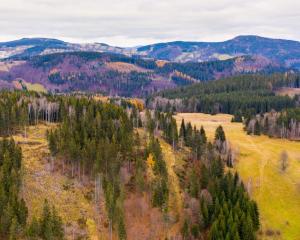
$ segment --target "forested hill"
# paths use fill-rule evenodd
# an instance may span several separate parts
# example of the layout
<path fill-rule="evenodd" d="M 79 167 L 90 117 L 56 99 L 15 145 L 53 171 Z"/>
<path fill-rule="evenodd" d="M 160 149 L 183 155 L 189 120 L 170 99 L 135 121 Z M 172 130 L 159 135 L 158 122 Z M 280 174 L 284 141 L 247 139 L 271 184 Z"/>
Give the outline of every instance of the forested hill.
<path fill-rule="evenodd" d="M 259 57 L 244 56 L 222 61 L 217 61 L 198 63 L 194 62 L 182 63 L 175 63 L 146 59 L 136 56 L 127 56 L 120 54 L 92 52 L 79 52 L 69 52 L 30 57 L 19 56 L 0 62 L 0 88 L 19 88 L 31 90 L 41 89 L 45 91 L 58 92 L 83 91 L 94 92 L 100 92 L 110 95 L 133 96 L 144 96 L 160 90 L 173 88 L 177 86 L 188 85 L 193 83 L 237 75 L 243 73 L 254 73 L 259 72 L 263 73 L 282 72 L 287 71 L 288 69 L 265 58 Z"/>
<path fill-rule="evenodd" d="M 190 61 L 208 61 L 222 59 L 227 59 L 243 55 L 259 55 L 282 64 L 289 66 L 300 68 L 300 43 L 296 41 L 291 41 L 287 40 L 266 38 L 257 36 L 253 36 L 239 36 L 223 42 L 188 42 L 180 41 L 164 43 L 161 43 L 145 46 L 138 48 L 139 54 L 144 54 L 151 57 L 171 61 L 185 62 Z"/>
<path fill-rule="evenodd" d="M 271 109 L 280 110 L 289 107 L 293 107 L 300 103 L 297 96 L 292 99 L 286 96 L 278 96 L 275 94 L 275 90 L 282 87 L 300 88 L 300 78 L 298 74 L 273 74 L 271 75 L 244 75 L 232 77 L 216 81 L 204 82 L 159 93 L 148 99 L 148 106 L 154 108 L 167 110 L 172 108 L 175 111 L 191 112 L 222 113 L 236 114 L 238 112 L 245 114 L 253 114 L 270 111 Z"/>

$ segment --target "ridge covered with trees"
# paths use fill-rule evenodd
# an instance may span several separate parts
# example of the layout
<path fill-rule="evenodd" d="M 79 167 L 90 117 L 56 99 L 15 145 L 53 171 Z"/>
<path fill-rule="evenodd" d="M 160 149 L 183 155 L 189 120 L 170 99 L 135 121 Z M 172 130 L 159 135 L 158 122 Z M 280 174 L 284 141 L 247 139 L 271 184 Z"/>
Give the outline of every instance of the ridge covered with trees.
<path fill-rule="evenodd" d="M 289 86 L 290 87 L 299 87 L 300 76 L 296 74 L 275 74 L 271 75 L 243 75 L 220 80 L 200 83 L 185 87 L 178 88 L 173 90 L 169 90 L 159 93 L 148 99 L 147 104 L 150 108 L 165 110 L 167 111 L 171 109 L 174 111 L 183 112 L 200 112 L 213 114 L 220 113 L 224 113 L 235 114 L 239 112 L 246 116 L 270 111 L 272 109 L 279 111 L 286 108 L 290 108 L 296 106 L 298 101 L 297 96 L 292 99 L 287 96 L 277 96 L 274 92 L 277 88 Z"/>
<path fill-rule="evenodd" d="M 76 91 L 95 92 L 100 92 L 112 96 L 118 95 L 127 97 L 134 96 L 144 97 L 158 91 L 203 81 L 207 81 L 241 74 L 258 73 L 266 73 L 283 72 L 290 69 L 276 65 L 270 62 L 258 59 L 252 56 L 242 56 L 235 58 L 224 60 L 218 60 L 203 62 L 189 62 L 183 63 L 165 62 L 162 64 L 154 59 L 144 59 L 143 57 L 134 55 L 130 56 L 115 53 L 103 52 L 73 52 L 55 53 L 30 57 L 26 56 L 17 56 L 13 57 L 8 60 L 3 60 L 3 64 L 11 66 L 7 71 L 0 71 L 0 77 L 3 82 L 0 82 L 0 88 L 26 88 L 27 83 L 43 85 L 41 86 L 50 92 L 72 92 Z"/>

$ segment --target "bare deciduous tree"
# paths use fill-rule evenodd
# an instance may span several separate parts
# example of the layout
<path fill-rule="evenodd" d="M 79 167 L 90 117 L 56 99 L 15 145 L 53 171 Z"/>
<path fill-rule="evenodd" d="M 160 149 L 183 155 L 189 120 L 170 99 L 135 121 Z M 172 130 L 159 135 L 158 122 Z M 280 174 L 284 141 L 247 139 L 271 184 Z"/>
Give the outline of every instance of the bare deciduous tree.
<path fill-rule="evenodd" d="M 280 170 L 283 172 L 285 172 L 288 166 L 288 155 L 286 151 L 285 150 L 281 152 L 279 162 L 280 166 Z"/>

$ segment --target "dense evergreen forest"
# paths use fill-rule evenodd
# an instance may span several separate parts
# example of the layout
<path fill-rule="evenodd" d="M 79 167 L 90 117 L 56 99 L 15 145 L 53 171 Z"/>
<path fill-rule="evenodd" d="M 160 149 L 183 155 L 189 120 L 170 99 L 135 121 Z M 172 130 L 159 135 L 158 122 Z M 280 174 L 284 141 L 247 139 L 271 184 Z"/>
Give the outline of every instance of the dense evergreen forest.
<path fill-rule="evenodd" d="M 300 139 L 300 108 L 291 108 L 293 109 L 288 109 L 280 111 L 281 112 L 272 111 L 268 113 L 256 115 L 256 116 L 251 118 L 245 119 L 245 129 L 248 134 L 252 134 L 256 135 L 265 134 L 271 137 L 285 138 L 293 140 L 297 140 Z"/>
<path fill-rule="evenodd" d="M 246 116 L 266 112 L 273 110 L 279 111 L 286 108 L 290 108 L 296 106 L 299 101 L 297 97 L 293 99 L 283 96 L 276 96 L 274 90 L 281 87 L 299 87 L 299 83 L 300 79 L 299 75 L 293 74 L 274 74 L 272 75 L 245 75 L 228 78 L 220 80 L 200 83 L 185 87 L 178 88 L 173 90 L 169 90 L 159 93 L 148 99 L 147 104 L 150 108 L 152 108 L 169 111 L 190 112 L 199 112 L 216 114 L 217 113 L 223 113 L 236 114 L 239 112 Z"/>
<path fill-rule="evenodd" d="M 21 150 L 15 143 L 12 139 L 10 140 L 5 139 L 0 141 L 0 219 L 1 223 L 0 232 L 0 238 L 5 239 L 15 239 L 19 235 L 21 230 L 26 226 L 26 223 L 28 212 L 25 202 L 20 196 L 22 178 L 21 173 L 22 155 Z"/>
<path fill-rule="evenodd" d="M 97 73 L 92 76 L 89 74 L 83 72 L 77 73 L 66 73 L 68 74 L 55 73 L 48 76 L 49 83 L 60 85 L 69 84 L 73 85 L 69 89 L 69 91 L 75 91 L 79 89 L 83 91 L 93 90 L 91 89 L 96 85 L 105 86 L 105 89 L 110 89 L 114 92 L 119 91 L 122 96 L 131 96 L 132 93 L 145 87 L 152 81 L 153 74 L 149 72 L 143 73 L 135 71 L 131 71 L 130 73 L 124 73 L 114 70 L 104 71 L 106 72 Z M 109 95 L 111 93 L 107 90 L 102 91 Z"/>
<path fill-rule="evenodd" d="M 48 143 L 51 154 L 50 161 L 52 171 L 59 171 L 71 178 L 76 178 L 80 181 L 94 184 L 94 197 L 97 204 L 102 192 L 109 221 L 108 231 L 111 237 L 114 231 L 120 239 L 127 239 L 124 202 L 129 192 L 148 193 L 151 197 L 151 205 L 158 208 L 162 214 L 167 214 L 169 210 L 170 186 L 169 174 L 165 158 L 162 152 L 160 141 L 164 140 L 171 146 L 174 152 L 186 151 L 185 170 L 177 173 L 180 180 L 180 186 L 184 194 L 184 204 L 188 210 L 183 213 L 185 219 L 182 224 L 181 234 L 183 239 L 254 239 L 259 226 L 259 216 L 256 203 L 250 199 L 238 175 L 231 168 L 234 164 L 233 156 L 222 127 L 217 128 L 214 142 L 208 142 L 204 128 L 197 129 L 190 124 L 182 122 L 179 129 L 171 112 L 149 111 L 140 112 L 141 108 L 133 102 L 124 100 L 114 103 L 104 103 L 85 96 L 58 96 L 42 95 L 26 92 L 1 92 L 2 107 L 9 106 L 1 113 L 1 135 L 7 136 L 17 133 L 26 134 L 27 126 L 42 123 L 58 123 L 47 134 Z M 33 216 L 29 222 L 27 218 L 29 210 L 21 197 L 22 179 L 22 150 L 11 140 L 4 139 L 0 144 L 0 181 L 1 227 L 0 232 L 2 239 L 64 239 L 63 222 L 55 208 L 45 200 L 41 216 Z M 129 182 L 123 182 L 122 169 L 129 175 Z M 143 139 L 139 135 L 145 131 Z M 193 207 L 194 202 L 197 207 Z"/>
<path fill-rule="evenodd" d="M 168 74 L 177 71 L 199 81 L 205 81 L 212 80 L 216 78 L 216 73 L 223 73 L 229 75 L 233 75 L 229 73 L 234 71 L 236 58 L 232 58 L 227 60 L 219 61 L 194 62 L 179 63 L 171 62 L 166 63 L 163 67 L 156 69 L 156 72 L 163 74 Z M 267 74 L 274 72 L 282 72 L 286 69 L 283 68 L 270 66 L 259 72 Z M 176 81 L 181 85 L 185 85 L 186 79 L 182 77 L 172 78 Z M 243 56 L 243 61 L 255 61 L 249 56 Z M 242 72 L 239 73 L 242 74 Z"/>

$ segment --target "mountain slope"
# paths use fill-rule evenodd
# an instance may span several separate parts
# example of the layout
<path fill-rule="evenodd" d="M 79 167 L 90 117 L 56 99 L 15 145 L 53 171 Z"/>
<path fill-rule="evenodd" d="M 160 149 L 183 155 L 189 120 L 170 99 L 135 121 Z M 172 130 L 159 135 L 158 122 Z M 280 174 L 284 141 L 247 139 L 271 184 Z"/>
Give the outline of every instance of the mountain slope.
<path fill-rule="evenodd" d="M 260 72 L 267 73 L 271 72 L 286 71 L 287 69 L 278 64 L 271 61 L 266 58 L 260 57 L 243 56 L 223 61 L 216 61 L 199 63 L 195 62 L 180 63 L 162 62 L 149 59 L 146 60 L 139 57 L 131 57 L 119 54 L 91 52 L 65 52 L 39 56 L 30 57 L 14 58 L 0 62 L 0 88 L 15 87 L 25 89 L 39 88 L 55 92 L 85 91 L 92 92 L 100 92 L 110 95 L 133 96 L 144 96 L 157 91 L 195 83 L 200 81 L 204 81 L 246 73 L 253 73 Z"/>
<path fill-rule="evenodd" d="M 14 61 L 14 64 L 9 65 L 10 61 L 6 62 L 2 62 L 2 66 L 6 64 L 6 68 L 0 68 L 0 79 L 13 84 L 20 83 L 39 83 L 51 91 L 59 92 L 74 91 L 81 91 L 104 92 L 110 95 L 120 94 L 125 96 L 134 95 L 146 86 L 151 87 L 150 84 L 152 80 L 156 79 L 156 76 L 151 69 L 138 65 L 143 65 L 144 61 L 140 60 L 133 61 L 133 59 L 120 55 L 104 53 L 86 52 L 74 52 L 70 53 L 59 53 L 41 56 L 37 56 L 21 61 Z"/>
<path fill-rule="evenodd" d="M 239 37 L 223 42 L 185 42 L 181 41 L 165 43 L 160 43 L 141 47 L 137 49 L 138 53 L 150 57 L 172 61 L 184 62 L 191 61 L 199 61 L 222 60 L 243 55 L 260 55 L 289 67 L 300 67 L 300 42 L 288 40 L 274 39 L 255 36 L 237 36 Z"/>

